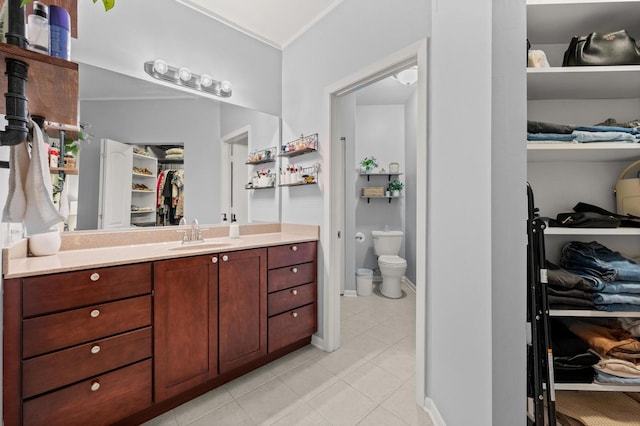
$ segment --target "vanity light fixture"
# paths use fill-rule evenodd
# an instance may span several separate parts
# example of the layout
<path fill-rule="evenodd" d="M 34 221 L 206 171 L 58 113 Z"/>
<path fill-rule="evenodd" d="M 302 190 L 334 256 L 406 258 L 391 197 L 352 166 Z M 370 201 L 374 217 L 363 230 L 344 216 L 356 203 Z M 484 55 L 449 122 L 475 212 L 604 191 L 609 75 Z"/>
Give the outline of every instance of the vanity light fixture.
<path fill-rule="evenodd" d="M 201 75 L 194 73 L 186 67 L 180 67 L 180 68 L 169 65 L 161 59 L 156 59 L 158 60 L 145 62 L 144 67 L 145 72 L 156 79 L 172 83 L 176 85 L 185 87 L 222 97 L 230 97 L 232 93 L 232 89 L 231 84 L 227 81 L 219 81 L 215 80 L 209 75 L 205 74 Z"/>
<path fill-rule="evenodd" d="M 393 75 L 392 77 L 403 85 L 410 86 L 415 83 L 418 79 L 418 70 L 416 65 L 407 69 L 401 71 Z"/>

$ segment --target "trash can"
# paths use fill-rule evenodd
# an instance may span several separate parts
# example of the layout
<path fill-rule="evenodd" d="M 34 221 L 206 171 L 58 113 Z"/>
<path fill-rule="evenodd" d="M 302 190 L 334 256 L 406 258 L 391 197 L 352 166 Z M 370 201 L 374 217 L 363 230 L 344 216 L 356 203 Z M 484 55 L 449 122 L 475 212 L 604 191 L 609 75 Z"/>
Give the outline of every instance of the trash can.
<path fill-rule="evenodd" d="M 372 294 L 373 286 L 373 270 L 364 268 L 358 268 L 356 271 L 356 290 L 358 296 L 368 296 Z"/>

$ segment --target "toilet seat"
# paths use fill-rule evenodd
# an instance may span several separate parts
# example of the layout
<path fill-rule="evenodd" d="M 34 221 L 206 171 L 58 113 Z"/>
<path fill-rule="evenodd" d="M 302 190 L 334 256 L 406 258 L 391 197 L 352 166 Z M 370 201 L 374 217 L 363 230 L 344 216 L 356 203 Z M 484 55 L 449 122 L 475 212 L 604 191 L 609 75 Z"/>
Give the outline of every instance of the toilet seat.
<path fill-rule="evenodd" d="M 392 255 L 383 255 L 378 258 L 378 264 L 380 265 L 391 266 L 407 266 L 407 264 L 406 260 L 398 256 Z"/>

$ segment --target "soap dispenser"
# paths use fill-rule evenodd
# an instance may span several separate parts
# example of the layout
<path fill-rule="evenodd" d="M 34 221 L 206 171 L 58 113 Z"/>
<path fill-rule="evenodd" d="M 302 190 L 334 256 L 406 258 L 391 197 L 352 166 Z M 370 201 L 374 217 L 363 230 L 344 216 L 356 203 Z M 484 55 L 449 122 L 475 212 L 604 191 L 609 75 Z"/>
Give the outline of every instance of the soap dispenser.
<path fill-rule="evenodd" d="M 229 238 L 239 238 L 239 226 L 236 220 L 235 214 L 231 214 L 231 223 L 229 227 Z"/>

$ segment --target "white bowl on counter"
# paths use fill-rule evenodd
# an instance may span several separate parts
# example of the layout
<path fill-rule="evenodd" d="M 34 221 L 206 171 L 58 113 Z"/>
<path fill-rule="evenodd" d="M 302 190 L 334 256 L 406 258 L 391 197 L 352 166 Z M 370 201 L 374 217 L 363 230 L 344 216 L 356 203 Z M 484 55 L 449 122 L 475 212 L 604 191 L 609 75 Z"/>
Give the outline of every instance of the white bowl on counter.
<path fill-rule="evenodd" d="M 57 254 L 61 245 L 61 238 L 59 230 L 31 235 L 28 239 L 29 250 L 33 256 L 45 256 Z"/>

